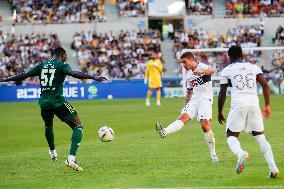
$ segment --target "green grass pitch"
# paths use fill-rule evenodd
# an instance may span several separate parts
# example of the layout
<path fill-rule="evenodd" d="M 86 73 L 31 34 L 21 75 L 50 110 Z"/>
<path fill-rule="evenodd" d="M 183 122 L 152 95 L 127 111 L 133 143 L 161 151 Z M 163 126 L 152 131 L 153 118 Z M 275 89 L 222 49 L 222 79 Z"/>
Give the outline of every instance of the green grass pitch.
<path fill-rule="evenodd" d="M 143 99 L 110 100 L 96 101 L 76 101 L 70 102 L 78 112 L 84 127 L 84 136 L 77 155 L 77 160 L 85 171 L 76 172 L 64 165 L 64 161 L 67 156 L 69 150 L 71 134 L 71 129 L 56 118 L 54 122 L 56 148 L 59 156 L 57 162 L 52 162 L 49 157 L 47 144 L 44 137 L 44 128 L 37 103 L 0 103 L 0 136 L 1 140 L 0 147 L 1 179 L 0 188 L 111 188 L 182 187 L 204 187 L 217 188 L 221 186 L 234 188 L 239 187 L 262 187 L 269 186 L 277 188 L 284 187 L 284 177 L 282 173 L 278 179 L 268 179 L 268 167 L 256 141 L 249 134 L 241 133 L 240 140 L 243 148 L 249 152 L 250 158 L 244 171 L 240 176 L 234 173 L 236 158 L 227 146 L 224 126 L 219 125 L 217 121 L 217 101 L 216 97 L 213 109 L 213 129 L 216 140 L 216 148 L 220 161 L 216 164 L 211 163 L 208 150 L 202 130 L 196 120 L 189 123 L 179 132 L 171 135 L 165 139 L 161 139 L 154 129 L 154 122 L 158 120 L 167 125 L 176 119 L 184 103 L 183 98 L 162 99 L 162 106 L 157 107 L 152 99 L 152 107 L 146 107 Z M 284 109 L 284 95 L 276 95 L 271 97 L 272 117 L 265 121 L 266 136 L 272 147 L 278 168 L 284 173 Z M 98 139 L 97 130 L 104 125 L 111 126 L 115 132 L 115 140 L 105 144 Z M 228 97 L 225 110 L 227 116 L 229 108 L 229 99 Z M 261 96 L 261 104 L 263 104 L 263 97 Z"/>

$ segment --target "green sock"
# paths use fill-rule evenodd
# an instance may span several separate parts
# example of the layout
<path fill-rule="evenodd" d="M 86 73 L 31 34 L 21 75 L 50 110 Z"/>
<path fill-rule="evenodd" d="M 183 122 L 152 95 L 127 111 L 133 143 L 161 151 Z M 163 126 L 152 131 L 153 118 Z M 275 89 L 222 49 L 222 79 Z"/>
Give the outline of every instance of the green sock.
<path fill-rule="evenodd" d="M 45 136 L 49 146 L 50 150 L 54 150 L 55 148 L 54 140 L 54 136 L 53 127 L 45 127 Z"/>
<path fill-rule="evenodd" d="M 71 146 L 70 153 L 68 154 L 75 156 L 81 141 L 83 133 L 83 126 L 81 125 L 79 125 L 73 129 L 73 132 L 71 140 L 72 144 L 71 142 Z"/>

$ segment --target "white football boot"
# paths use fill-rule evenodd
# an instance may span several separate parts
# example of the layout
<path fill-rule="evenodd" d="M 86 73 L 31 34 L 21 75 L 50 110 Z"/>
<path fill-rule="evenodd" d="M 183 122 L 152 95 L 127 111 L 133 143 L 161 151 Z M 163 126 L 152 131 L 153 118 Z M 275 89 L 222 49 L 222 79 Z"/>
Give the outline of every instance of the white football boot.
<path fill-rule="evenodd" d="M 150 100 L 148 99 L 146 99 L 146 106 L 150 106 Z"/>
<path fill-rule="evenodd" d="M 211 161 L 214 163 L 218 163 L 219 161 L 219 160 L 216 154 L 210 154 L 211 156 Z"/>
<path fill-rule="evenodd" d="M 77 171 L 83 171 L 83 169 L 79 166 L 75 160 L 75 156 L 68 156 L 68 157 L 65 161 L 65 165 L 70 167 Z"/>
<path fill-rule="evenodd" d="M 270 170 L 268 178 L 277 178 L 278 177 L 280 173 L 278 168 L 277 167 L 273 170 Z"/>
<path fill-rule="evenodd" d="M 156 104 L 157 106 L 161 106 L 161 102 L 159 101 L 157 101 Z"/>
<path fill-rule="evenodd" d="M 56 161 L 57 159 L 57 153 L 55 149 L 53 150 L 49 150 L 49 155 L 50 153 L 51 160 Z"/>

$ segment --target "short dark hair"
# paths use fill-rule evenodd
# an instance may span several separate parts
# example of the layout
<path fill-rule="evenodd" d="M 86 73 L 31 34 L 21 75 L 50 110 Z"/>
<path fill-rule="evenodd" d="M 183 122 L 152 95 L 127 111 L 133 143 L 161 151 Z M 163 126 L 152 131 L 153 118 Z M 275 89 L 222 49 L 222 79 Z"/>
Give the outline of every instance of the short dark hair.
<path fill-rule="evenodd" d="M 194 59 L 194 55 L 190 52 L 186 52 L 182 54 L 180 58 L 180 59 L 187 58 L 189 57 Z"/>
<path fill-rule="evenodd" d="M 52 52 L 52 56 L 59 57 L 63 54 L 67 54 L 66 53 L 65 49 L 61 47 L 59 47 L 55 48 Z"/>
<path fill-rule="evenodd" d="M 242 48 L 239 46 L 231 46 L 228 51 L 228 55 L 232 60 L 236 60 L 237 59 L 242 58 L 243 54 L 242 53 Z"/>

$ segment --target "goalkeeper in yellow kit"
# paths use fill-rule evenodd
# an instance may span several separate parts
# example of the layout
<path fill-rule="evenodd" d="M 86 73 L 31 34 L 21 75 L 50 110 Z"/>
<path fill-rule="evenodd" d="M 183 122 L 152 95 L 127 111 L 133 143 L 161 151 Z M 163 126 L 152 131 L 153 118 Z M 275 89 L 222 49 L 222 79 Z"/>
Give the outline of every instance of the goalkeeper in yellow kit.
<path fill-rule="evenodd" d="M 149 106 L 150 106 L 150 100 L 153 90 L 156 89 L 156 93 L 157 99 L 156 103 L 157 105 L 161 105 L 160 98 L 161 100 L 161 89 L 162 85 L 161 74 L 163 70 L 163 66 L 161 61 L 158 57 L 156 53 L 154 53 L 151 55 L 151 59 L 147 62 L 146 67 L 145 75 L 144 79 L 144 83 L 147 84 L 148 81 L 148 83 L 149 89 L 147 93 L 146 100 L 146 105 Z"/>

